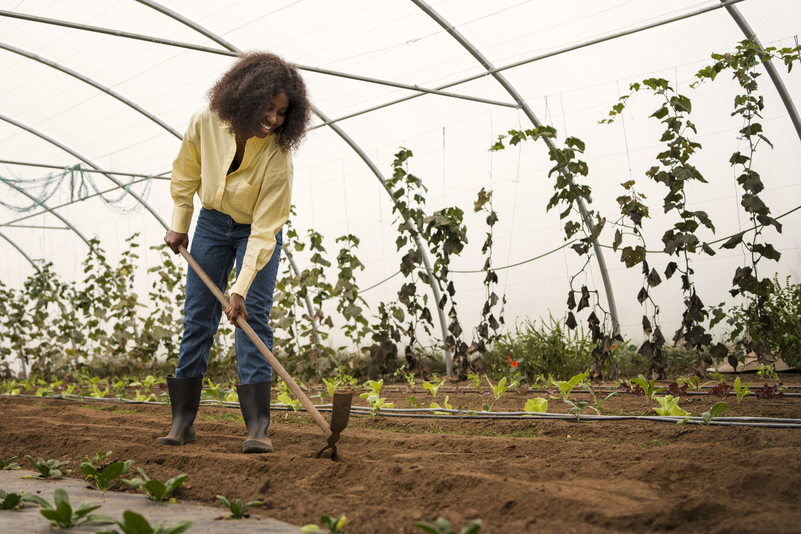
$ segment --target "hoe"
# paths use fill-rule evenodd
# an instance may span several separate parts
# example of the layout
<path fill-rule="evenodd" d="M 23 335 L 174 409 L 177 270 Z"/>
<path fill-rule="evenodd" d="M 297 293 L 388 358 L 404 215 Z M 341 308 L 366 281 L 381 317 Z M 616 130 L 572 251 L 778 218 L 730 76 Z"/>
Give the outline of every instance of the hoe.
<path fill-rule="evenodd" d="M 352 393 L 335 393 L 333 397 L 333 406 L 330 426 L 307 396 L 248 324 L 240 315 L 235 322 L 241 328 L 295 395 L 323 432 L 327 443 L 315 456 L 319 458 L 324 451 L 331 448 L 331 459 L 337 459 L 337 443 L 340 439 L 340 435 L 347 425 L 351 409 Z M 211 280 L 185 248 L 181 245 L 179 251 L 198 275 L 221 303 L 224 309 L 229 306 L 228 300 L 219 289 Z"/>

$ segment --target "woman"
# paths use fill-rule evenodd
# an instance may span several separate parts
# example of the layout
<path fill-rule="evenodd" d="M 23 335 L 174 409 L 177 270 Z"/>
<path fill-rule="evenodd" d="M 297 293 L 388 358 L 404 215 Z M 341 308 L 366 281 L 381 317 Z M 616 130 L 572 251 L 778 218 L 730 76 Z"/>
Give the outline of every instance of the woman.
<path fill-rule="evenodd" d="M 191 254 L 224 293 L 232 267 L 236 264 L 236 280 L 231 290 L 230 305 L 224 312 L 232 325 L 240 314 L 271 350 L 272 331 L 268 323 L 279 264 L 282 239 L 281 229 L 289 215 L 293 172 L 291 153 L 303 138 L 310 119 L 311 108 L 304 83 L 295 66 L 270 53 L 251 53 L 242 56 L 209 91 L 210 102 L 193 115 L 173 166 L 171 189 L 174 204 L 171 227 L 164 240 L 176 255 L 180 244 L 187 247 L 195 192 L 199 195 L 202 205 L 193 236 Z M 167 376 L 172 412 L 172 427 L 168 436 L 156 439 L 158 444 L 181 445 L 197 440 L 193 423 L 198 409 L 203 379 L 222 306 L 190 267 L 187 278 L 183 336 L 175 376 Z M 237 390 L 248 436 L 242 448 L 245 453 L 273 452 L 272 444 L 265 434 L 270 421 L 271 366 L 242 331 L 238 328 L 235 334 L 237 366 L 240 383 Z"/>

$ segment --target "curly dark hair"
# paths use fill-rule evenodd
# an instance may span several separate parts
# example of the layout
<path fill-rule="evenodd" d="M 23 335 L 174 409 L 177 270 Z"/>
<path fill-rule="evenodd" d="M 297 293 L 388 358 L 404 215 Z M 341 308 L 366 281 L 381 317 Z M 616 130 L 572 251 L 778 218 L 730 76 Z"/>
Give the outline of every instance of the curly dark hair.
<path fill-rule="evenodd" d="M 290 103 L 283 125 L 275 132 L 279 137 L 279 145 L 284 152 L 296 149 L 304 137 L 311 118 L 311 104 L 308 98 L 306 86 L 295 65 L 287 62 L 275 54 L 263 52 L 253 52 L 240 55 L 237 61 L 215 84 L 209 91 L 210 109 L 230 125 L 230 129 L 236 134 L 245 138 L 251 137 L 272 99 L 283 92 L 288 98 Z"/>

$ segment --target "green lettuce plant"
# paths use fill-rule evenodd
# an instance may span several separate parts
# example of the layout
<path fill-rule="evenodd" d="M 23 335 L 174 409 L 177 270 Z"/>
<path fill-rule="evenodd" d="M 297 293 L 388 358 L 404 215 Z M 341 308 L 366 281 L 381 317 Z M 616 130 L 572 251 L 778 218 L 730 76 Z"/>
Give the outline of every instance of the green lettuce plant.
<path fill-rule="evenodd" d="M 738 402 L 741 403 L 744 397 L 748 395 L 750 387 L 753 382 L 750 381 L 747 385 L 743 386 L 739 375 L 734 382 L 734 389 Z"/>
<path fill-rule="evenodd" d="M 67 491 L 62 488 L 56 488 L 54 494 L 54 506 L 43 499 L 37 503 L 43 507 L 40 511 L 41 515 L 50 521 L 53 527 L 60 529 L 70 528 L 84 523 L 95 522 L 114 522 L 111 518 L 101 515 L 89 515 L 92 511 L 101 507 L 101 505 L 94 505 L 89 502 L 85 502 L 80 505 L 74 510 L 70 504 Z"/>
<path fill-rule="evenodd" d="M 346 515 L 342 514 L 337 517 L 330 516 L 324 513 L 321 518 L 321 523 L 326 527 L 325 531 L 315 524 L 309 524 L 302 527 L 301 531 L 305 534 L 344 534 L 344 528 L 346 521 Z"/>
<path fill-rule="evenodd" d="M 122 482 L 126 483 L 129 487 L 136 489 L 140 489 L 145 492 L 152 501 L 159 502 L 163 502 L 170 498 L 171 494 L 184 483 L 189 478 L 187 474 L 182 474 L 169 480 L 165 483 L 156 479 L 152 479 L 147 476 L 142 468 L 137 468 L 141 476 L 130 480 L 122 479 Z"/>
<path fill-rule="evenodd" d="M 660 408 L 652 408 L 658 415 L 665 416 L 670 416 L 689 417 L 691 414 L 678 407 L 679 398 L 671 395 L 667 395 L 655 398 L 660 403 Z"/>
<path fill-rule="evenodd" d="M 641 386 L 645 393 L 646 398 L 649 400 L 653 400 L 655 395 L 664 392 L 664 387 L 656 388 L 655 385 L 655 378 L 649 381 L 641 374 L 636 378 L 631 379 L 630 382 Z"/>
<path fill-rule="evenodd" d="M 0 470 L 19 470 L 20 466 L 15 462 L 13 462 L 17 457 L 17 455 L 6 460 L 1 458 L 0 459 Z"/>
<path fill-rule="evenodd" d="M 431 382 L 423 382 L 423 388 L 429 391 L 435 399 L 439 390 L 445 382 L 445 378 L 438 379 L 435 375 Z"/>
<path fill-rule="evenodd" d="M 547 413 L 548 400 L 543 398 L 532 398 L 528 399 L 524 407 L 524 411 L 528 412 L 537 413 Z"/>
<path fill-rule="evenodd" d="M 709 426 L 713 419 L 726 411 L 729 405 L 725 402 L 719 402 L 714 405 L 711 408 L 708 412 L 702 412 L 702 422 L 705 426 Z"/>
<path fill-rule="evenodd" d="M 1 489 L 0 490 L 0 510 L 12 510 L 22 508 L 24 502 L 32 502 L 40 505 L 49 506 L 47 502 L 40 497 L 34 494 L 27 494 L 23 491 L 16 493 L 8 493 Z"/>
<path fill-rule="evenodd" d="M 40 478 L 60 477 L 70 472 L 70 470 L 63 470 L 59 469 L 71 461 L 60 461 L 53 459 L 45 461 L 41 457 L 36 460 L 30 455 L 26 455 L 25 458 L 28 459 L 31 464 L 40 474 Z M 26 477 L 23 478 L 38 478 L 36 477 Z"/>
<path fill-rule="evenodd" d="M 135 460 L 127 460 L 112 463 L 103 467 L 98 468 L 93 462 L 83 462 L 80 467 L 81 470 L 86 477 L 93 480 L 98 490 L 104 491 L 109 489 L 119 482 L 119 477 L 128 472 Z"/>
<path fill-rule="evenodd" d="M 555 386 L 563 401 L 567 402 L 568 399 L 574 387 L 589 377 L 588 373 L 574 375 L 569 381 L 558 381 L 549 375 L 549 382 Z"/>
<path fill-rule="evenodd" d="M 122 530 L 123 534 L 179 534 L 190 528 L 194 524 L 190 521 L 183 520 L 174 524 L 169 527 L 165 527 L 163 521 L 159 521 L 153 526 L 141 515 L 130 510 L 126 510 L 122 513 L 123 521 L 112 521 Z M 120 532 L 113 528 L 109 528 L 98 532 L 97 534 L 120 534 Z"/>
<path fill-rule="evenodd" d="M 248 517 L 248 513 L 249 507 L 261 506 L 262 502 L 260 501 L 252 501 L 245 503 L 239 499 L 232 501 L 230 501 L 225 497 L 221 495 L 216 495 L 217 499 L 225 506 L 229 509 L 231 513 L 229 517 L 235 519 L 240 519 L 243 517 Z"/>
<path fill-rule="evenodd" d="M 452 405 L 448 403 L 450 397 L 446 395 L 442 406 L 434 402 L 431 403 L 430 406 L 433 409 L 443 409 L 452 410 Z M 434 415 L 449 415 L 448 412 L 436 412 L 435 410 Z"/>

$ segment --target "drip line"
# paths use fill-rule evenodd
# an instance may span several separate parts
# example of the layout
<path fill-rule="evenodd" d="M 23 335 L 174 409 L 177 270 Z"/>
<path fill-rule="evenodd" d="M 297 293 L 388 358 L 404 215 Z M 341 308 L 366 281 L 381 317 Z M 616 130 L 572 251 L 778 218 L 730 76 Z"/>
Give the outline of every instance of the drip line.
<path fill-rule="evenodd" d="M 395 417 L 458 420 L 562 420 L 580 422 L 576 416 L 569 414 L 533 412 L 477 412 L 473 414 L 463 411 L 442 408 L 382 409 L 373 413 L 369 407 L 352 406 L 351 411 L 353 415 L 369 415 L 373 417 Z M 801 428 L 801 419 L 766 418 L 758 417 L 719 417 L 710 421 L 709 425 L 722 426 L 737 426 L 771 428 Z M 702 417 L 658 416 L 625 416 L 583 414 L 580 418 L 586 421 L 604 421 L 635 420 L 677 423 L 683 421 L 703 426 Z M 83 398 L 73 395 L 57 395 L 45 397 L 39 397 L 32 395 L 13 395 L 3 394 L 4 397 L 15 397 L 33 399 L 53 399 L 89 402 L 105 402 L 121 404 L 140 404 L 165 406 L 166 402 L 140 401 L 116 398 Z M 239 403 L 204 400 L 200 405 L 239 408 Z M 272 404 L 271 409 L 283 411 L 306 412 L 301 408 L 296 410 L 293 406 L 284 404 Z M 332 404 L 314 405 L 320 411 L 327 412 L 332 410 Z"/>

